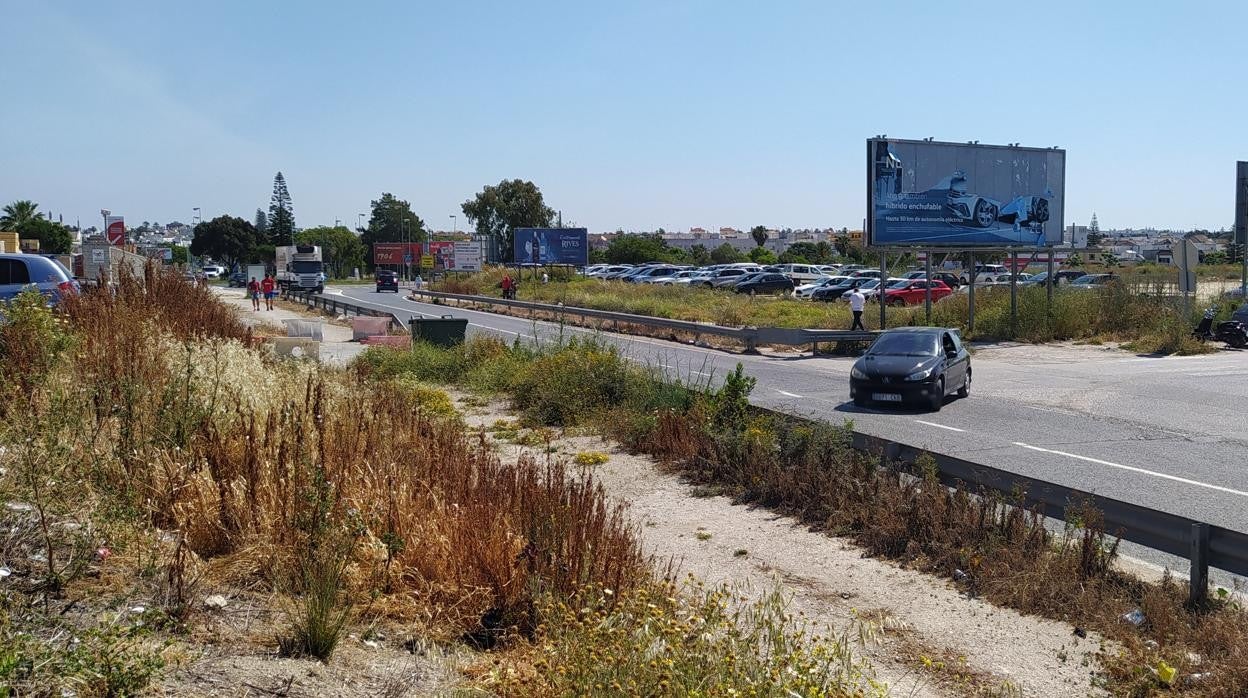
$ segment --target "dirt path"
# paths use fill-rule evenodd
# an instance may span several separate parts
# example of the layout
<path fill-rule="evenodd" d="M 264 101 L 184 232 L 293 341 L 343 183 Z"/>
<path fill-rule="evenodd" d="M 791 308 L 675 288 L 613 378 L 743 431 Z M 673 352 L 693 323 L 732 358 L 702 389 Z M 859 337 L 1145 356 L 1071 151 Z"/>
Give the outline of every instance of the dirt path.
<path fill-rule="evenodd" d="M 557 457 L 570 457 L 581 451 L 602 451 L 611 457 L 594 471 L 613 496 L 628 503 L 648 551 L 661 561 L 670 559 L 708 583 L 737 583 L 754 590 L 771 589 L 777 584 L 793 596 L 793 610 L 817 625 L 838 631 L 852 627 L 859 615 L 872 619 L 880 634 L 864 651 L 894 696 L 1024 695 L 1029 696 L 1098 695 L 1091 682 L 1099 640 L 1078 638 L 1069 625 L 1026 616 L 965 596 L 947 582 L 876 559 L 864 557 L 862 551 L 846 541 L 809 530 L 792 519 L 765 510 L 740 506 L 721 496 L 697 496 L 694 489 L 673 476 L 661 473 L 650 459 L 628 454 L 596 437 L 559 438 Z M 513 417 L 501 403 L 479 408 L 463 408 L 469 425 L 482 426 Z M 499 443 L 504 458 L 513 457 L 523 447 Z"/>

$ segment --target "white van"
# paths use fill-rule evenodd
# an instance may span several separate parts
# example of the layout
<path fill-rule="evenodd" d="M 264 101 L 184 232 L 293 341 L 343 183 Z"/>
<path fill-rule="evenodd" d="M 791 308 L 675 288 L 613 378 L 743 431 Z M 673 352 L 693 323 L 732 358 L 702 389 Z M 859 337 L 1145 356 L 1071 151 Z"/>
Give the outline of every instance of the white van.
<path fill-rule="evenodd" d="M 795 285 L 799 285 L 812 282 L 826 275 L 815 265 L 801 264 L 783 264 L 779 266 L 778 272 L 788 277 L 793 281 Z"/>

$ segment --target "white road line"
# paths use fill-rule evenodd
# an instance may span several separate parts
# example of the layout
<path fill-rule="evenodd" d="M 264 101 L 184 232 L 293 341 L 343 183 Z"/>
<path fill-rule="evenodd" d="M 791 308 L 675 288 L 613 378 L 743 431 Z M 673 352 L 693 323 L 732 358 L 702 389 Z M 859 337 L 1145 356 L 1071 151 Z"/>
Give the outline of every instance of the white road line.
<path fill-rule="evenodd" d="M 1136 467 L 1119 464 L 1103 460 L 1056 450 L 1048 449 L 1019 442 L 1014 442 L 1013 445 L 1030 450 L 1058 455 L 1093 463 L 1138 473 L 1200 487 L 1238 496 L 1248 497 L 1248 492 L 1233 489 Z"/>
<path fill-rule="evenodd" d="M 789 392 L 783 390 L 775 389 L 777 393 L 793 398 L 803 398 L 803 396 L 799 395 Z"/>
<path fill-rule="evenodd" d="M 915 422 L 929 426 L 947 430 L 955 432 L 965 432 L 966 430 L 949 426 L 922 420 L 915 420 Z"/>

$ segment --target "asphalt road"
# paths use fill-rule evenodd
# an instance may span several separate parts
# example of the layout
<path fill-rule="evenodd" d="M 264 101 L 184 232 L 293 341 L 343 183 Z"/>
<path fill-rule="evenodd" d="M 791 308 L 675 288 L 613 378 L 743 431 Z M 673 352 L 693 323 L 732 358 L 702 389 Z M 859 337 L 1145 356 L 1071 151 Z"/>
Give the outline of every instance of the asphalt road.
<path fill-rule="evenodd" d="M 950 400 L 939 413 L 855 408 L 848 400 L 848 375 L 853 359 L 837 357 L 743 355 L 660 340 L 605 333 L 477 311 L 414 302 L 401 296 L 375 293 L 371 287 L 345 287 L 330 290 L 405 318 L 450 315 L 469 318 L 469 333 L 488 332 L 527 340 L 579 333 L 595 334 L 621 347 L 632 360 L 658 367 L 687 381 L 717 381 L 739 363 L 758 381 L 751 402 L 787 413 L 838 422 L 849 420 L 862 432 L 931 450 L 1241 531 L 1248 529 L 1248 351 L 1226 351 L 1199 357 L 1147 358 L 1091 347 L 1050 347 L 1018 346 L 980 349 L 972 359 L 974 379 L 970 398 Z M 1185 573 L 1188 563 L 1134 546 L 1123 546 L 1129 555 Z"/>

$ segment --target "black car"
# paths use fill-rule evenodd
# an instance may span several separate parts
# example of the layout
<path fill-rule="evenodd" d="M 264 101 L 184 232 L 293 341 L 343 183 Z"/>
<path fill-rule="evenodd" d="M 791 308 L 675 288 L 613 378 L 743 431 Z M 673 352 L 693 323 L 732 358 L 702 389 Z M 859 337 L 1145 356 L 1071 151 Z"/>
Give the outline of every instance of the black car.
<path fill-rule="evenodd" d="M 935 411 L 940 410 L 948 394 L 955 391 L 960 398 L 969 394 L 972 377 L 970 357 L 956 330 L 926 327 L 908 327 L 889 330 L 879 336 L 864 355 L 856 361 L 851 371 L 851 397 L 855 405 L 863 406 L 869 403 L 918 404 Z"/>
<path fill-rule="evenodd" d="M 843 295 L 861 286 L 865 283 L 876 280 L 871 277 L 852 277 L 837 284 L 816 289 L 811 295 L 811 299 L 814 301 L 830 302 L 838 299 Z"/>
<path fill-rule="evenodd" d="M 732 287 L 736 293 L 743 293 L 751 295 L 776 292 L 783 293 L 791 293 L 794 287 L 792 280 L 788 277 L 779 273 L 767 273 L 763 272 L 749 276 Z"/>
<path fill-rule="evenodd" d="M 232 287 L 245 288 L 248 283 L 246 272 L 242 271 L 236 271 L 229 276 L 227 286 Z"/>
<path fill-rule="evenodd" d="M 399 293 L 399 285 L 397 273 L 392 271 L 378 271 L 376 275 L 376 292 L 381 292 L 387 290 Z"/>
<path fill-rule="evenodd" d="M 936 272 L 930 275 L 930 280 L 940 281 L 944 283 L 952 289 L 956 290 L 961 285 L 958 276 L 954 274 L 946 272 Z"/>

